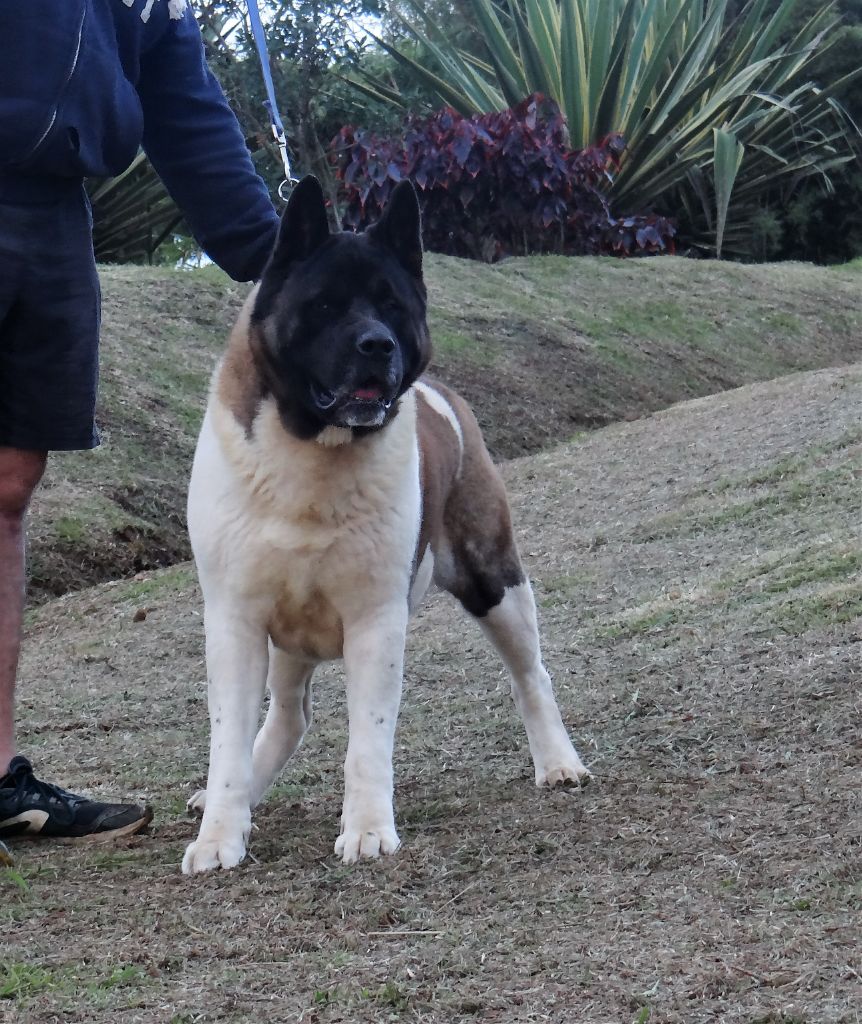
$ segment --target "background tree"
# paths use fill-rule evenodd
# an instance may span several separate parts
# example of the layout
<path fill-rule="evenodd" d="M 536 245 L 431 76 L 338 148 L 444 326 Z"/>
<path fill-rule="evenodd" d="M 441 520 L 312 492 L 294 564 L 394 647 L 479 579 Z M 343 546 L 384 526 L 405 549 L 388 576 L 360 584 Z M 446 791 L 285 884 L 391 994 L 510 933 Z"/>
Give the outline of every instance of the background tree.
<path fill-rule="evenodd" d="M 354 66 L 366 47 L 358 20 L 378 14 L 378 0 L 258 0 L 266 32 L 275 87 L 295 174 L 315 172 L 335 200 L 334 182 L 324 149 L 344 123 L 367 117 L 372 104 L 344 82 L 334 71 Z M 197 0 L 195 8 L 205 42 L 208 60 L 221 83 L 240 123 L 258 168 L 274 195 L 284 176 L 279 155 L 272 138 L 260 65 L 251 34 L 245 0 Z M 140 157 L 130 172 L 108 182 L 89 182 L 94 209 L 94 235 L 97 257 L 104 262 L 148 262 L 174 258 L 170 244 L 159 254 L 158 249 L 175 234 L 187 233 L 179 214 L 147 161 Z"/>
<path fill-rule="evenodd" d="M 817 181 L 802 182 L 786 204 L 775 196 L 764 213 L 761 223 L 768 234 L 762 240 L 763 258 L 807 260 L 823 263 L 841 263 L 862 255 L 862 148 L 857 142 L 855 160 L 832 173 L 829 189 Z M 843 20 L 830 53 L 815 63 L 812 74 L 818 81 L 828 82 L 847 76 L 862 65 L 862 0 L 841 0 L 837 6 Z M 835 94 L 856 125 L 862 127 L 862 77 L 857 79 Z M 803 0 L 802 11 L 815 5 L 814 0 Z"/>
<path fill-rule="evenodd" d="M 365 47 L 359 19 L 379 14 L 378 0 L 260 0 L 276 91 L 292 157 L 300 173 L 314 173 L 331 188 L 331 177 L 324 147 L 346 121 L 356 118 L 366 105 L 339 80 L 333 69 L 355 66 Z M 212 63 L 245 130 L 268 152 L 261 168 L 270 184 L 276 187 L 283 177 L 277 151 L 272 143 L 261 73 L 247 18 L 247 4 L 241 0 L 204 0 L 198 9 Z"/>

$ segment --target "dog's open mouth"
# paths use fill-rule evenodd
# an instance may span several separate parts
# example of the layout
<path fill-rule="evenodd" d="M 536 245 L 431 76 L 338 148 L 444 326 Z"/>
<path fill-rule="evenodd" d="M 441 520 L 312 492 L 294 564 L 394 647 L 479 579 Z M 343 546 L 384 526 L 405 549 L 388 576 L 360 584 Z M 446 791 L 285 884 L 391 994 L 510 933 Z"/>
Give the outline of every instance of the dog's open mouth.
<path fill-rule="evenodd" d="M 350 393 L 350 398 L 354 400 L 365 401 L 374 401 L 376 402 L 383 401 L 383 389 L 378 385 L 371 384 L 363 387 L 357 388 Z"/>
<path fill-rule="evenodd" d="M 322 412 L 328 412 L 337 425 L 350 426 L 372 426 L 381 425 L 393 403 L 394 397 L 390 397 L 384 385 L 374 381 L 367 381 L 356 387 L 334 391 L 312 381 L 310 386 L 311 396 L 318 409 Z"/>
<path fill-rule="evenodd" d="M 367 382 L 361 386 L 347 392 L 346 398 L 350 403 L 364 404 L 381 407 L 384 411 L 388 411 L 392 404 L 393 398 L 388 396 L 383 385 L 375 382 Z"/>

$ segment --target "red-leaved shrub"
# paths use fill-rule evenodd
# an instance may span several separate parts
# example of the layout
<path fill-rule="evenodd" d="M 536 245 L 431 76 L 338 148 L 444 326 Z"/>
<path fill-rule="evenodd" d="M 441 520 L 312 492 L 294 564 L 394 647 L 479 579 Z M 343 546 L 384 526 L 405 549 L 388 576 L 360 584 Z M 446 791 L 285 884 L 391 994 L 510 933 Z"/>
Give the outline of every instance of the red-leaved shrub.
<path fill-rule="evenodd" d="M 613 216 L 600 185 L 616 168 L 625 145 L 620 135 L 610 135 L 598 145 L 577 152 L 566 148 L 565 120 L 554 102 L 535 94 L 512 109 L 467 118 L 448 107 L 426 118 L 408 117 L 400 136 L 387 138 L 346 125 L 332 142 L 331 156 L 345 201 L 344 227 L 361 230 L 379 216 L 395 183 L 407 177 L 418 189 L 423 215 L 423 237 L 427 250 L 492 262 L 506 256 L 531 253 L 600 254 L 627 255 L 673 251 L 674 225 L 666 218 L 653 215 Z"/>

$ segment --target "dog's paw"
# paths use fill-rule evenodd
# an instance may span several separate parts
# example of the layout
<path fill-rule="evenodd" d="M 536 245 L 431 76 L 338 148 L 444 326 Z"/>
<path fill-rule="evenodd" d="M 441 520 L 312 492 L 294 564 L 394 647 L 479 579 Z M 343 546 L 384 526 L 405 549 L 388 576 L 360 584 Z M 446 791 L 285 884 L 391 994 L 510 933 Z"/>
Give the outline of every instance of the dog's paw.
<path fill-rule="evenodd" d="M 201 873 L 221 868 L 230 869 L 240 864 L 246 855 L 246 842 L 243 834 L 222 836 L 212 839 L 199 839 L 193 842 L 187 847 L 182 864 L 183 873 L 189 875 Z"/>
<path fill-rule="evenodd" d="M 400 840 L 394 828 L 390 826 L 363 830 L 355 830 L 349 829 L 343 832 L 335 842 L 334 851 L 336 855 L 341 857 L 344 864 L 352 864 L 362 859 L 375 859 L 382 855 L 394 854 L 400 845 Z"/>
<path fill-rule="evenodd" d="M 574 762 L 536 771 L 536 787 L 555 789 L 560 788 L 583 788 L 587 786 L 592 778 L 590 771 L 578 760 Z"/>
<path fill-rule="evenodd" d="M 202 817 L 205 809 L 206 799 L 206 789 L 200 789 L 193 794 L 186 803 L 187 813 L 191 816 Z"/>

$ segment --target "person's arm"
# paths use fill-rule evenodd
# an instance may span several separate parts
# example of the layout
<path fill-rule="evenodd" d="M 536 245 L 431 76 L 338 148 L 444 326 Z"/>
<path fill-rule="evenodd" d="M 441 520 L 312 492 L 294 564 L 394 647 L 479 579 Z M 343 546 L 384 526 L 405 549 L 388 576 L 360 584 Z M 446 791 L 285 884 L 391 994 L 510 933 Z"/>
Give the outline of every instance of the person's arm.
<path fill-rule="evenodd" d="M 206 64 L 201 37 L 190 7 L 179 20 L 171 20 L 164 36 L 142 59 L 138 90 L 144 113 L 143 147 L 205 252 L 235 280 L 245 281 L 259 278 L 274 244 L 279 220 L 265 185 L 255 169 L 237 121 L 219 85 Z"/>

